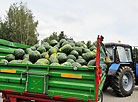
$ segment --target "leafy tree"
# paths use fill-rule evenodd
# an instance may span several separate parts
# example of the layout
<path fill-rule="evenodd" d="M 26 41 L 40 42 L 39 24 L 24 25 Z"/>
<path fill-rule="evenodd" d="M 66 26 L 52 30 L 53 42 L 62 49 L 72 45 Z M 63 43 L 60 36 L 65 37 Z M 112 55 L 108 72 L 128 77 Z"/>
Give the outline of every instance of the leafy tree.
<path fill-rule="evenodd" d="M 6 22 L 2 22 L 2 20 L 0 20 L 0 38 L 3 39 L 11 41 L 11 37 L 9 33 L 9 29 L 10 30 L 7 25 L 8 25 L 8 22 L 4 21 Z"/>
<path fill-rule="evenodd" d="M 7 13 L 7 16 L 3 22 L 1 19 L 0 24 L 0 38 L 3 39 L 15 42 L 29 45 L 33 45 L 38 42 L 37 37 L 38 39 L 38 34 L 36 28 L 38 24 L 38 21 L 34 21 L 34 17 L 31 11 L 31 10 L 28 9 L 25 4 L 21 2 L 19 5 L 16 3 L 12 4 L 9 9 Z"/>

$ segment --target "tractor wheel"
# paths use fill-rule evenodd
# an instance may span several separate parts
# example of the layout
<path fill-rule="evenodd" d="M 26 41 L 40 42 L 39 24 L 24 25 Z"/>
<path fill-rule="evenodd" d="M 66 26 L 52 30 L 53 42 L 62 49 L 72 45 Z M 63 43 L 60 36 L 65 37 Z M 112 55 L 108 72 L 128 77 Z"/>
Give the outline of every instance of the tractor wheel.
<path fill-rule="evenodd" d="M 135 84 L 135 78 L 134 74 L 132 70 L 133 69 L 128 66 L 121 66 L 117 72 L 116 73 L 116 74 L 113 79 L 112 88 L 117 95 L 118 96 L 123 97 L 130 96 L 133 92 Z"/>

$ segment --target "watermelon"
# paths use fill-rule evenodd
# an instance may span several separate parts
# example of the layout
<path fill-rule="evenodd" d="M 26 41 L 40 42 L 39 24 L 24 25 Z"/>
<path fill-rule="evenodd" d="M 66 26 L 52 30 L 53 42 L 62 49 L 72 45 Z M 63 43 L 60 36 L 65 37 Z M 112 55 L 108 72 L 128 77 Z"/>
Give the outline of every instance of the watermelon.
<path fill-rule="evenodd" d="M 73 63 L 76 62 L 72 59 L 68 59 L 67 62 Z"/>
<path fill-rule="evenodd" d="M 67 59 L 67 55 L 64 53 L 59 53 L 58 56 L 59 63 L 64 63 Z"/>
<path fill-rule="evenodd" d="M 22 60 L 13 60 L 8 63 L 14 63 L 21 64 L 22 62 Z"/>
<path fill-rule="evenodd" d="M 43 52 L 41 57 L 44 58 L 49 59 L 49 55 L 48 52 Z"/>
<path fill-rule="evenodd" d="M 57 52 L 59 51 L 59 48 L 55 46 L 53 47 L 56 48 Z"/>
<path fill-rule="evenodd" d="M 67 59 L 74 59 L 72 60 L 76 61 L 76 57 L 73 55 L 68 55 Z"/>
<path fill-rule="evenodd" d="M 23 57 L 23 59 L 28 59 L 29 61 L 29 54 L 25 54 Z"/>
<path fill-rule="evenodd" d="M 67 41 L 64 39 L 62 39 L 58 42 L 61 44 Z"/>
<path fill-rule="evenodd" d="M 50 43 L 51 46 L 54 46 L 59 43 L 55 40 L 51 40 Z"/>
<path fill-rule="evenodd" d="M 9 61 L 14 60 L 15 60 L 15 56 L 13 54 L 9 54 L 4 58 Z"/>
<path fill-rule="evenodd" d="M 57 59 L 58 55 L 59 54 L 54 53 L 49 57 L 56 57 Z"/>
<path fill-rule="evenodd" d="M 29 61 L 29 60 L 30 59 L 26 58 L 22 60 Z"/>
<path fill-rule="evenodd" d="M 29 57 L 30 61 L 34 63 L 35 62 L 40 58 L 40 53 L 37 51 L 32 51 L 29 55 Z"/>
<path fill-rule="evenodd" d="M 81 67 L 86 67 L 87 68 L 89 66 L 84 65 Z"/>
<path fill-rule="evenodd" d="M 64 62 L 64 63 L 60 65 L 62 66 L 71 66 L 73 65 L 69 62 Z"/>
<path fill-rule="evenodd" d="M 60 64 L 58 63 L 52 63 L 49 65 L 54 66 L 60 66 Z"/>
<path fill-rule="evenodd" d="M 83 59 L 83 57 L 82 56 L 78 56 L 78 59 Z"/>
<path fill-rule="evenodd" d="M 31 48 L 27 48 L 26 51 L 27 55 L 28 54 L 32 52 L 32 49 Z"/>
<path fill-rule="evenodd" d="M 8 60 L 4 59 L 0 60 L 0 62 L 8 63 Z"/>
<path fill-rule="evenodd" d="M 92 59 L 94 60 L 90 60 L 88 63 L 88 67 L 92 66 L 96 66 L 96 59 Z"/>
<path fill-rule="evenodd" d="M 23 60 L 22 63 L 23 64 L 31 64 L 33 63 L 27 60 Z"/>
<path fill-rule="evenodd" d="M 94 48 L 93 52 L 97 53 L 97 50 L 95 49 Z M 101 52 L 101 51 L 100 50 L 100 52 Z"/>
<path fill-rule="evenodd" d="M 52 55 L 49 59 L 50 63 L 59 63 L 58 58 L 57 58 L 53 56 Z"/>
<path fill-rule="evenodd" d="M 61 46 L 63 47 L 65 45 L 70 43 L 68 41 L 64 41 L 66 42 L 63 42 Z"/>
<path fill-rule="evenodd" d="M 49 53 L 50 55 L 54 53 L 57 53 L 57 49 L 54 47 L 53 47 L 49 49 Z"/>
<path fill-rule="evenodd" d="M 82 65 L 86 65 L 88 63 L 83 59 L 78 59 L 75 61 Z"/>
<path fill-rule="evenodd" d="M 88 48 L 86 44 L 83 44 L 82 47 L 87 49 Z"/>
<path fill-rule="evenodd" d="M 42 46 L 45 45 L 49 45 L 49 43 L 47 42 L 42 42 L 41 46 L 42 44 Z"/>
<path fill-rule="evenodd" d="M 92 51 L 97 48 L 95 46 L 91 46 L 89 49 Z"/>
<path fill-rule="evenodd" d="M 70 54 L 74 55 L 77 59 L 78 58 L 79 54 L 76 50 L 72 50 Z"/>
<path fill-rule="evenodd" d="M 71 43 L 69 44 L 73 47 L 75 47 L 75 43 Z"/>
<path fill-rule="evenodd" d="M 33 46 L 37 49 L 40 45 L 38 44 L 36 44 Z"/>
<path fill-rule="evenodd" d="M 62 44 L 67 41 L 65 39 L 61 39 L 59 42 L 60 47 L 62 47 Z"/>
<path fill-rule="evenodd" d="M 22 58 L 25 54 L 24 50 L 22 49 L 15 49 L 14 51 L 14 55 L 16 59 L 22 59 Z"/>
<path fill-rule="evenodd" d="M 59 43 L 54 46 L 58 51 L 60 47 Z"/>
<path fill-rule="evenodd" d="M 35 48 L 37 47 L 33 46 L 32 45 L 31 50 L 35 51 L 37 49 Z"/>
<path fill-rule="evenodd" d="M 82 55 L 82 47 L 73 47 L 73 49 L 77 51 L 79 54 L 80 55 Z"/>
<path fill-rule="evenodd" d="M 35 62 L 35 64 L 40 65 L 46 65 L 42 62 Z"/>
<path fill-rule="evenodd" d="M 79 47 L 86 48 L 87 48 L 86 44 L 83 44 L 85 43 L 78 41 L 80 42 L 76 42 L 75 45 Z"/>
<path fill-rule="evenodd" d="M 52 47 L 48 44 L 50 43 L 45 42 L 41 45 L 44 46 L 47 51 Z"/>
<path fill-rule="evenodd" d="M 43 58 L 42 59 L 38 59 L 36 63 L 39 62 L 41 62 L 45 64 L 45 65 L 49 65 L 49 61 L 47 59 Z"/>
<path fill-rule="evenodd" d="M 72 63 L 72 66 L 75 67 L 81 67 L 81 64 L 77 63 L 79 62 L 76 62 Z"/>
<path fill-rule="evenodd" d="M 70 43 L 75 43 L 75 41 L 73 40 L 66 40 Z"/>
<path fill-rule="evenodd" d="M 83 59 L 86 59 L 84 60 L 89 61 L 95 58 L 96 57 L 96 53 L 94 52 L 89 52 L 82 54 Z"/>
<path fill-rule="evenodd" d="M 76 42 L 75 45 L 79 47 L 82 47 L 83 43 L 79 41 L 80 42 Z"/>
<path fill-rule="evenodd" d="M 91 52 L 91 50 L 89 49 L 84 48 L 83 51 L 83 53 Z"/>
<path fill-rule="evenodd" d="M 41 53 L 46 52 L 46 50 L 44 46 L 40 46 L 37 48 L 37 52 L 38 51 Z"/>
<path fill-rule="evenodd" d="M 96 47 L 97 47 L 97 41 L 95 41 L 95 43 L 94 41 L 92 45 Z"/>
<path fill-rule="evenodd" d="M 72 50 L 72 46 L 69 44 L 64 45 L 63 47 L 61 47 L 60 51 L 64 53 L 69 54 Z"/>

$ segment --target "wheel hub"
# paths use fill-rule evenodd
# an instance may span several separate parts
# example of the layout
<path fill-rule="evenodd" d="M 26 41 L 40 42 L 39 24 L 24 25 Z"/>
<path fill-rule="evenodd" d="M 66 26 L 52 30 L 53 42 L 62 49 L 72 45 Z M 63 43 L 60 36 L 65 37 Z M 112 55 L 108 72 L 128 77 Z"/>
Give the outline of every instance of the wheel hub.
<path fill-rule="evenodd" d="M 133 82 L 132 77 L 130 73 L 127 73 L 123 75 L 122 80 L 122 85 L 125 91 L 127 91 L 131 90 Z"/>
<path fill-rule="evenodd" d="M 125 74 L 123 77 L 123 84 L 126 86 L 128 86 L 128 78 Z"/>

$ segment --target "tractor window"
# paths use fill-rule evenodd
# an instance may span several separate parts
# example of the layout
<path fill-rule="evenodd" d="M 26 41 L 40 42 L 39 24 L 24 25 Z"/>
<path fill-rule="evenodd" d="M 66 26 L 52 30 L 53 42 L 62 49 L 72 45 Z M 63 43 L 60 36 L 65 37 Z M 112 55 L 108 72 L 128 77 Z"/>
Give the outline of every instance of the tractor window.
<path fill-rule="evenodd" d="M 120 61 L 119 55 L 117 50 L 115 56 L 116 54 L 116 61 Z"/>
<path fill-rule="evenodd" d="M 123 48 L 125 47 L 117 46 L 117 50 L 119 57 L 120 62 L 128 62 L 128 60 L 125 49 Z"/>
<path fill-rule="evenodd" d="M 107 54 L 107 59 L 106 57 L 107 61 L 108 62 L 113 62 L 114 60 L 114 55 L 113 48 L 106 48 Z"/>
<path fill-rule="evenodd" d="M 126 55 L 129 62 L 132 62 L 131 53 L 131 52 L 130 48 L 125 48 Z"/>

